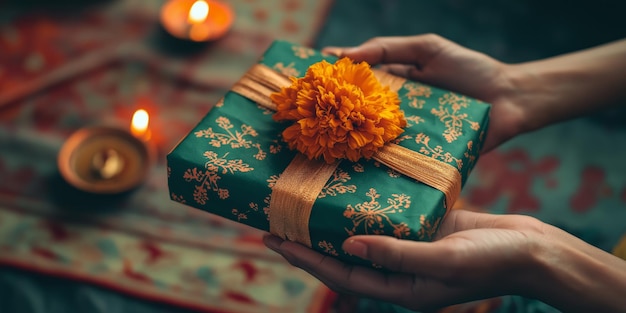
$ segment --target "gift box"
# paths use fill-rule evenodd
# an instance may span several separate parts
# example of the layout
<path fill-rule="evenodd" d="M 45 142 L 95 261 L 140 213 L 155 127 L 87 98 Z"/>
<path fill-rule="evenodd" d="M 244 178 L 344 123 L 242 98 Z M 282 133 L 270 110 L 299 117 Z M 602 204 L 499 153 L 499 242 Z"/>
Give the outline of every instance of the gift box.
<path fill-rule="evenodd" d="M 360 234 L 388 235 L 408 240 L 430 240 L 454 202 L 476 162 L 488 124 L 489 105 L 468 97 L 374 70 L 381 83 L 397 93 L 407 124 L 402 133 L 372 158 L 354 161 L 344 160 L 331 164 L 322 160 L 310 160 L 299 152 L 290 150 L 281 135 L 287 125 L 274 121 L 270 94 L 291 83 L 289 77 L 302 77 L 311 65 L 324 60 L 333 64 L 338 59 L 314 50 L 282 41 L 275 41 L 258 62 L 211 110 L 167 156 L 169 189 L 172 200 L 299 242 L 316 250 L 349 262 L 363 262 L 341 250 L 341 243 L 350 236 Z"/>

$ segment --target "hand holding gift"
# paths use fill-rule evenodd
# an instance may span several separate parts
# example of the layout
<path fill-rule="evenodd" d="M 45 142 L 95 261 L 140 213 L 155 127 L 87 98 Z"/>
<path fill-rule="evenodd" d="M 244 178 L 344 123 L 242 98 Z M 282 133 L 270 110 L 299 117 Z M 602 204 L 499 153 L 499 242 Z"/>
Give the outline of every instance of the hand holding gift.
<path fill-rule="evenodd" d="M 299 244 L 268 235 L 265 240 L 267 246 L 281 254 L 291 263 L 311 273 L 335 290 L 389 301 L 412 309 L 431 310 L 452 304 L 507 294 L 516 294 L 537 298 L 567 312 L 626 312 L 626 262 L 608 253 L 596 248 L 561 230 L 530 217 L 514 215 L 493 215 L 453 210 L 442 222 L 432 242 L 407 241 L 383 236 L 353 236 L 343 242 L 342 247 L 346 252 L 383 266 L 393 272 L 383 272 L 367 267 L 347 264 L 306 248 Z M 618 103 L 626 103 L 626 90 L 622 87 L 626 78 L 626 40 L 585 51 L 551 59 L 514 65 L 504 64 L 485 55 L 466 49 L 435 35 L 409 37 L 377 38 L 358 47 L 346 49 L 330 48 L 325 51 L 375 64 L 390 63 L 388 70 L 416 80 L 457 91 L 492 103 L 490 126 L 484 149 L 490 150 L 513 136 Z"/>

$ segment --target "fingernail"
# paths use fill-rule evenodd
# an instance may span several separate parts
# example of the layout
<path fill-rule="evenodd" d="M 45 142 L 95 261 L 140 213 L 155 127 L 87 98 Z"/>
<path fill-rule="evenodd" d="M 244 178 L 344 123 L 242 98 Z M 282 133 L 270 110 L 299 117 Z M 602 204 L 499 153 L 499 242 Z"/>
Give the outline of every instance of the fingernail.
<path fill-rule="evenodd" d="M 263 240 L 264 244 L 270 249 L 278 253 L 280 253 L 280 246 L 283 240 L 278 237 L 271 235 L 264 235 Z"/>
<path fill-rule="evenodd" d="M 337 57 L 341 57 L 343 52 L 343 49 L 336 47 L 327 47 L 323 49 L 322 48 L 322 53 L 335 56 Z"/>
<path fill-rule="evenodd" d="M 367 245 L 357 240 L 352 239 L 348 239 L 343 245 L 343 247 L 344 251 L 355 256 L 362 258 L 367 258 Z"/>

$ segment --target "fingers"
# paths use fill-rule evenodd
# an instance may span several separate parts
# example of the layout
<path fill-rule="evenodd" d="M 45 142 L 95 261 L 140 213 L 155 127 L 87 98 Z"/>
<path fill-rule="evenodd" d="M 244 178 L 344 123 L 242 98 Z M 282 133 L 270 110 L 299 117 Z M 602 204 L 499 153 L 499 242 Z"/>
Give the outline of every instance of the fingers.
<path fill-rule="evenodd" d="M 282 255 L 293 265 L 299 267 L 314 276 L 332 289 L 338 292 L 355 294 L 378 298 L 387 301 L 399 301 L 402 296 L 406 294 L 407 290 L 411 290 L 412 278 L 405 275 L 394 275 L 386 274 L 380 271 L 360 266 L 355 266 L 346 264 L 332 257 L 326 256 L 293 242 L 286 241 L 274 236 L 269 235 L 264 237 L 265 244 L 271 249 Z"/>
<path fill-rule="evenodd" d="M 502 216 L 491 214 L 474 212 L 463 210 L 451 210 L 443 221 L 435 236 L 435 240 L 437 240 L 447 236 L 453 233 L 471 229 L 484 228 L 493 228 L 497 221 L 502 218 Z"/>
<path fill-rule="evenodd" d="M 437 242 L 421 242 L 402 240 L 387 236 L 353 236 L 344 242 L 343 248 L 346 252 L 371 261 L 382 266 L 390 271 L 408 273 L 413 273 L 427 277 L 436 278 L 446 277 L 446 272 L 450 269 L 456 254 L 454 250 L 448 245 Z"/>
<path fill-rule="evenodd" d="M 353 236 L 344 242 L 343 249 L 348 253 L 371 261 L 392 271 L 408 273 L 414 273 L 435 278 L 446 278 L 450 269 L 455 269 L 462 262 L 458 262 L 459 250 L 448 240 L 438 240 L 434 242 L 422 242 L 402 240 L 387 236 Z M 282 240 L 274 236 L 268 236 L 263 239 L 268 247 L 281 254 L 291 263 L 308 271 L 323 281 L 331 281 L 340 273 L 346 276 L 350 276 L 352 268 L 337 260 L 323 255 L 296 243 Z M 443 238 L 453 233 L 478 228 L 493 228 L 500 216 L 496 215 L 459 210 L 452 210 L 442 224 L 437 235 L 438 239 Z M 367 274 L 368 279 L 382 279 L 380 277 Z M 362 271 L 364 268 L 355 267 L 355 271 Z M 314 273 L 308 270 L 314 269 Z"/>
<path fill-rule="evenodd" d="M 437 35 L 430 34 L 405 37 L 378 37 L 367 41 L 359 46 L 347 48 L 330 47 L 323 49 L 323 52 L 343 57 L 348 57 L 358 61 L 365 61 L 373 65 L 378 64 L 408 64 L 417 66 L 419 68 L 420 64 L 425 64 L 429 60 L 436 55 L 447 45 L 453 44 L 451 42 Z"/>
<path fill-rule="evenodd" d="M 423 80 L 423 73 L 419 70 L 413 65 L 397 64 L 387 64 L 379 67 L 379 69 L 389 73 L 397 76 L 402 77 L 413 80 Z"/>
<path fill-rule="evenodd" d="M 306 271 L 317 278 L 335 291 L 355 293 L 366 293 L 370 290 L 364 289 L 354 290 L 351 285 L 358 285 L 350 280 L 358 280 L 360 285 L 369 285 L 374 286 L 382 282 L 382 277 L 378 277 L 362 269 L 358 270 L 360 275 L 353 275 L 354 268 L 346 265 L 337 259 L 331 258 L 314 251 L 294 242 L 284 241 L 277 237 L 269 235 L 264 237 L 264 242 L 269 248 L 282 255 L 289 263 Z"/>
<path fill-rule="evenodd" d="M 392 271 L 417 274 L 426 277 L 445 280 L 453 278 L 456 272 L 462 271 L 466 262 L 465 255 L 467 243 L 463 236 L 446 238 L 450 234 L 482 228 L 511 228 L 502 220 L 508 217 L 497 215 L 460 210 L 453 210 L 448 215 L 440 227 L 433 242 L 423 242 L 407 240 L 402 240 L 388 236 L 354 236 L 344 241 L 342 248 L 348 253 L 371 261 Z"/>
<path fill-rule="evenodd" d="M 360 266 L 349 265 L 329 256 L 325 256 L 299 244 L 283 240 L 272 235 L 264 236 L 264 243 L 271 249 L 279 253 L 293 265 L 302 269 L 314 276 L 336 292 L 354 294 L 398 304 L 416 310 L 431 310 L 445 305 L 457 303 L 469 298 L 467 290 L 421 276 L 401 273 L 391 273 Z M 382 236 L 356 236 L 360 237 L 366 237 L 387 238 Z M 415 269 L 420 264 L 415 264 L 411 268 Z M 358 246 L 354 246 L 354 251 L 359 250 Z M 362 249 L 361 253 L 368 253 Z"/>

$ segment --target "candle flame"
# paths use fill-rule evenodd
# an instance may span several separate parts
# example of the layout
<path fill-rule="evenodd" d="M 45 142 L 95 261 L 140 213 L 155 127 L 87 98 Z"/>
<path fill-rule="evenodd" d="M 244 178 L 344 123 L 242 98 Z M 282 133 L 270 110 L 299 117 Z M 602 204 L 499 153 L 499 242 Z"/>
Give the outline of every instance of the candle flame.
<path fill-rule="evenodd" d="M 136 137 L 140 138 L 144 138 L 148 133 L 149 115 L 146 110 L 142 109 L 138 109 L 133 115 L 131 123 L 131 133 Z"/>
<path fill-rule="evenodd" d="M 208 3 L 203 0 L 198 0 L 193 3 L 193 4 L 190 9 L 188 17 L 188 22 L 191 24 L 197 24 L 201 23 L 205 21 L 208 15 L 209 11 L 209 7 Z"/>

